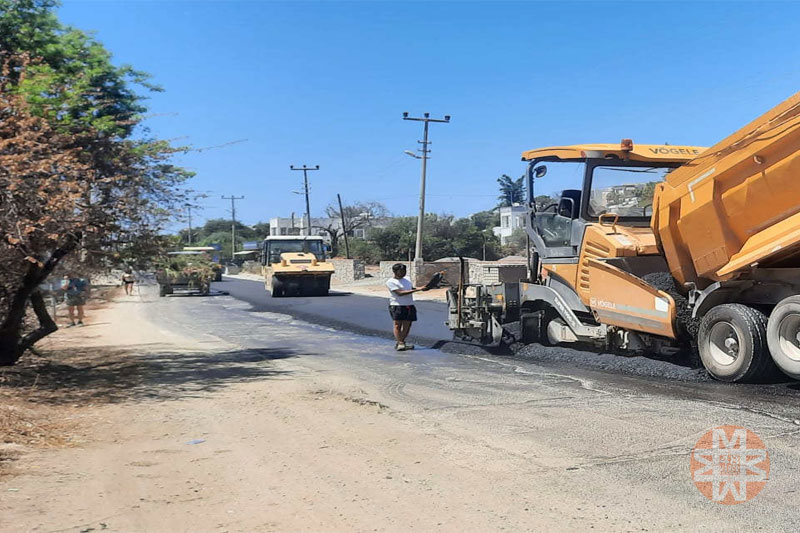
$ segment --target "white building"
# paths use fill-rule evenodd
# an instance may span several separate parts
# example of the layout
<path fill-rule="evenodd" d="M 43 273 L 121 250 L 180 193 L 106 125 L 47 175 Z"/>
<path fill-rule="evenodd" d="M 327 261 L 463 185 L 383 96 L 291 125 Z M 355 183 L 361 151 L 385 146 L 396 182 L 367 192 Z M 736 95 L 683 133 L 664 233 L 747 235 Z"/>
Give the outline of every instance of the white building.
<path fill-rule="evenodd" d="M 295 216 L 290 218 L 274 217 L 269 220 L 271 236 L 306 235 L 306 218 Z M 311 235 L 318 235 L 325 238 L 326 242 L 330 242 L 330 234 L 322 228 L 331 227 L 341 232 L 342 225 L 340 218 L 319 217 L 319 218 L 312 217 L 311 222 Z M 349 236 L 357 238 L 366 238 L 368 232 L 370 228 L 382 228 L 387 226 L 391 219 L 387 217 L 371 219 L 363 226 L 352 230 Z"/>
<path fill-rule="evenodd" d="M 270 235 L 275 236 L 306 235 L 306 218 L 295 216 L 290 218 L 274 217 L 269 220 L 270 228 Z M 327 227 L 332 221 L 332 219 L 326 218 L 311 218 L 311 235 L 317 235 L 327 237 L 328 233 L 318 227 L 320 226 Z M 338 226 L 335 223 L 334 227 L 338 227 Z"/>
<path fill-rule="evenodd" d="M 502 245 L 507 244 L 508 240 L 516 228 L 525 228 L 525 219 L 527 208 L 520 205 L 516 204 L 512 206 L 499 207 L 500 221 L 500 226 L 494 227 L 493 232 L 500 240 Z"/>

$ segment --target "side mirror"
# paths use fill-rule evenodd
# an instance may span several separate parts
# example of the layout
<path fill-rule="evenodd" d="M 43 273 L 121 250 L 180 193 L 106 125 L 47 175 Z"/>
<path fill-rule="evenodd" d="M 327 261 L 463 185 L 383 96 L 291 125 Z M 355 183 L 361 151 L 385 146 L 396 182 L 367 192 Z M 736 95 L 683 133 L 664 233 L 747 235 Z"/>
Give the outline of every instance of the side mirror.
<path fill-rule="evenodd" d="M 545 176 L 547 172 L 547 167 L 544 165 L 540 165 L 534 169 L 534 177 L 537 178 L 541 178 Z"/>

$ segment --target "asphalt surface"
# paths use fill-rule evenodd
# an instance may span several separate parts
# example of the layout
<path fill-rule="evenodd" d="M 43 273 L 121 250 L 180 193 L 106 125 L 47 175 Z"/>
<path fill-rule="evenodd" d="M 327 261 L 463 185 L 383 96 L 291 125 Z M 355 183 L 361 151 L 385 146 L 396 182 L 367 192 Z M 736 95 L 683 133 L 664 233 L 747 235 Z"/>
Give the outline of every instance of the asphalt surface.
<path fill-rule="evenodd" d="M 726 384 L 713 381 L 702 368 L 694 368 L 682 363 L 641 356 L 633 357 L 584 349 L 577 345 L 549 347 L 534 345 L 519 347 L 513 353 L 505 349 L 494 350 L 459 342 L 451 342 L 452 334 L 444 324 L 446 317 L 446 303 L 422 301 L 417 303 L 420 320 L 413 325 L 411 340 L 419 345 L 452 354 L 473 356 L 502 361 L 531 362 L 628 387 L 640 388 L 675 398 L 694 398 L 699 400 L 728 402 L 740 408 L 769 413 L 788 420 L 800 419 L 800 382 L 779 377 L 773 383 L 757 384 Z M 265 311 L 281 313 L 316 324 L 354 333 L 391 339 L 391 321 L 388 315 L 386 299 L 333 290 L 330 297 L 300 297 L 272 298 L 261 282 L 226 278 L 224 282 L 214 284 L 215 289 L 225 291 L 238 300 L 248 303 L 255 312 Z"/>
<path fill-rule="evenodd" d="M 284 313 L 319 324 L 337 327 L 358 333 L 391 338 L 392 322 L 388 312 L 388 298 L 365 296 L 332 289 L 328 297 L 289 297 L 273 298 L 262 282 L 225 277 L 223 282 L 214 283 L 213 288 L 227 293 L 236 298 L 252 305 L 254 311 L 268 311 Z M 418 321 L 412 326 L 411 341 L 428 345 L 433 345 L 439 341 L 452 339 L 452 334 L 444 324 L 447 317 L 446 304 L 427 301 L 417 301 Z"/>
<path fill-rule="evenodd" d="M 529 476 L 532 491 L 507 493 L 510 507 L 539 490 L 562 492 L 585 498 L 585 505 L 575 509 L 575 517 L 589 508 L 607 508 L 628 521 L 564 523 L 564 529 L 636 530 L 793 531 L 800 517 L 796 502 L 800 457 L 800 400 L 796 381 L 763 385 L 729 385 L 698 379 L 672 379 L 632 371 L 643 364 L 666 369 L 670 363 L 558 348 L 531 349 L 524 357 L 469 354 L 426 348 L 399 353 L 393 351 L 391 342 L 330 326 L 329 322 L 385 312 L 383 299 L 351 295 L 305 302 L 299 300 L 249 304 L 269 298 L 257 284 L 227 281 L 216 286 L 231 293 L 231 297 L 158 299 L 150 305 L 149 319 L 164 328 L 217 337 L 241 346 L 242 360 L 228 364 L 270 364 L 276 357 L 301 366 L 294 379 L 310 374 L 357 381 L 371 400 L 384 404 L 404 418 L 411 416 L 429 431 L 442 435 L 444 445 L 437 460 L 467 462 L 475 469 L 503 473 L 502 480 Z M 769 479 L 762 493 L 746 504 L 727 506 L 709 502 L 694 487 L 688 470 L 692 447 L 707 430 L 724 424 L 746 427 L 762 437 L 772 458 Z M 323 326 L 290 317 L 295 310 L 309 317 L 319 315 Z M 382 317 L 373 317 L 371 324 L 379 325 Z"/>

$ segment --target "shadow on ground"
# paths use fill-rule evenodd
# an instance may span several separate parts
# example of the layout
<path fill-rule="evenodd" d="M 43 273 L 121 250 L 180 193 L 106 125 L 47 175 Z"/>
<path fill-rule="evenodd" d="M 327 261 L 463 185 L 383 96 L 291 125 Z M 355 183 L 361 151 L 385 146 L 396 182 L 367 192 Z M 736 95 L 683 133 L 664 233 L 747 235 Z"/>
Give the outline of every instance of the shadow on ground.
<path fill-rule="evenodd" d="M 0 369 L 0 392 L 20 392 L 31 402 L 54 404 L 73 403 L 116 403 L 128 401 L 167 401 L 207 395 L 232 384 L 268 379 L 290 374 L 275 368 L 270 361 L 298 356 L 291 348 L 248 349 L 207 352 L 178 352 L 173 349 L 162 349 L 147 344 L 147 354 L 143 355 L 136 347 L 99 347 L 46 353 L 44 357 L 29 358 L 15 367 Z"/>

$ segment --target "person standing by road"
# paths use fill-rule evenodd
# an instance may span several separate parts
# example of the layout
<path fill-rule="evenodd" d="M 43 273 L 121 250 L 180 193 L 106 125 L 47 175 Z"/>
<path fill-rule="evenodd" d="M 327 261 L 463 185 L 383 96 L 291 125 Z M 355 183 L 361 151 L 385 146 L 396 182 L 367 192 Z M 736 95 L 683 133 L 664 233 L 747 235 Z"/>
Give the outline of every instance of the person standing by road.
<path fill-rule="evenodd" d="M 132 295 L 133 291 L 133 287 L 136 280 L 131 268 L 127 268 L 122 276 L 122 282 L 124 286 L 125 294 L 128 295 Z"/>
<path fill-rule="evenodd" d="M 413 322 L 417 320 L 417 315 L 412 293 L 427 290 L 427 288 L 414 288 L 410 280 L 406 277 L 407 269 L 401 262 L 392 266 L 394 277 L 386 281 L 386 285 L 390 292 L 389 305 L 389 312 L 394 324 L 393 331 L 396 342 L 395 349 L 399 351 L 413 349 L 414 345 L 405 343 Z"/>
<path fill-rule="evenodd" d="M 70 271 L 69 273 L 65 274 L 62 280 L 61 287 L 65 294 L 65 301 L 68 307 L 68 311 L 70 323 L 67 327 L 71 327 L 76 326 L 75 317 L 75 312 L 77 308 L 77 326 L 83 326 L 84 308 L 88 293 L 88 280 L 79 277 Z"/>

